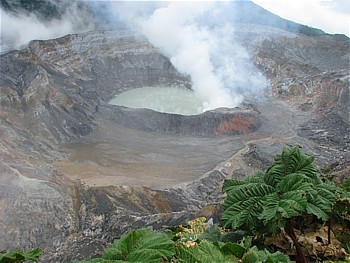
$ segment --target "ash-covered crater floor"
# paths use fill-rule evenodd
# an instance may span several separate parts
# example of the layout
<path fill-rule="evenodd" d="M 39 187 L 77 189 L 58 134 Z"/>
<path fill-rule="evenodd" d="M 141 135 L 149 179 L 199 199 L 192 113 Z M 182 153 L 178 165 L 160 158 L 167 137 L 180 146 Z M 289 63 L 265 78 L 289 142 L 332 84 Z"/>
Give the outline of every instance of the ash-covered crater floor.
<path fill-rule="evenodd" d="M 133 186 L 144 186 L 154 188 L 165 188 L 198 180 L 205 173 L 212 170 L 220 163 L 231 157 L 233 153 L 243 147 L 243 143 L 237 139 L 247 134 L 257 131 L 261 124 L 257 112 L 250 110 L 218 110 L 197 115 L 187 116 L 161 113 L 145 109 L 133 109 L 108 105 L 100 107 L 100 111 L 94 119 L 95 128 L 91 134 L 72 143 L 64 144 L 62 149 L 70 153 L 69 157 L 57 163 L 56 168 L 57 173 L 90 186 L 126 185 Z M 241 126 L 236 126 L 239 121 Z"/>
<path fill-rule="evenodd" d="M 246 44 L 254 63 L 268 78 L 272 85 L 270 93 L 251 98 L 238 109 L 219 109 L 192 116 L 161 113 L 146 109 L 133 109 L 107 104 L 112 97 L 125 91 L 146 86 L 160 86 L 190 88 L 190 79 L 180 74 L 167 58 L 145 40 L 128 31 L 101 31 L 67 36 L 53 40 L 31 42 L 28 48 L 2 55 L 0 67 L 1 100 L 0 117 L 1 168 L 0 185 L 0 249 L 41 247 L 46 251 L 44 262 L 64 262 L 76 258 L 93 256 L 109 242 L 132 228 L 178 224 L 199 215 L 215 218 L 219 202 L 222 200 L 221 187 L 224 178 L 244 176 L 268 165 L 284 145 L 300 144 L 306 153 L 317 156 L 317 165 L 333 164 L 343 177 L 348 175 L 349 145 L 349 99 L 349 75 L 344 60 L 349 52 L 349 46 L 331 36 L 315 37 L 274 33 L 269 27 L 267 35 L 239 32 L 239 40 Z M 324 47 L 332 47 L 334 59 L 327 65 L 328 53 L 322 51 Z M 323 55 L 325 63 L 317 67 Z"/>

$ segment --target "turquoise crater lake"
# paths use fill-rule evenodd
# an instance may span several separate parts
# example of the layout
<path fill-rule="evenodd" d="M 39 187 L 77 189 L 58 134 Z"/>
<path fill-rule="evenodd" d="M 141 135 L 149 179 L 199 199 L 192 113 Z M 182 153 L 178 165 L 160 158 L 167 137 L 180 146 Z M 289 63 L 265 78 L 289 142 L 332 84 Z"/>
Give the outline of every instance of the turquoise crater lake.
<path fill-rule="evenodd" d="M 198 98 L 192 90 L 180 88 L 172 87 L 143 87 L 130 90 L 117 95 L 109 103 L 109 104 L 127 107 L 132 108 L 145 108 L 160 112 L 167 113 L 183 115 L 195 115 L 203 113 L 203 101 Z"/>

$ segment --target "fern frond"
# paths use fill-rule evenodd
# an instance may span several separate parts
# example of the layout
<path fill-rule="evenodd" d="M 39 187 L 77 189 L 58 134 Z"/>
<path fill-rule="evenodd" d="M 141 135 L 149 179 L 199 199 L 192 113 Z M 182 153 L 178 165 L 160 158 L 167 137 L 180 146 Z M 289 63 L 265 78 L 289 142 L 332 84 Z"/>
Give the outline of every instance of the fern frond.
<path fill-rule="evenodd" d="M 225 226 L 229 226 L 234 229 L 241 227 L 250 229 L 253 225 L 254 226 L 258 216 L 262 210 L 260 206 L 260 197 L 255 197 L 241 202 L 230 205 L 224 204 L 224 211 L 221 217 L 221 219 Z"/>
<path fill-rule="evenodd" d="M 261 214 L 259 215 L 259 219 L 265 220 L 264 221 L 265 224 L 269 221 L 273 219 L 277 219 L 276 214 L 277 216 L 277 211 L 279 204 L 279 200 L 276 192 L 265 197 L 263 201 L 262 202 L 262 206 L 263 210 Z"/>
<path fill-rule="evenodd" d="M 223 192 L 229 192 L 233 189 L 237 190 L 240 186 L 242 187 L 246 187 L 253 184 L 264 184 L 263 177 L 261 174 L 259 174 L 254 176 L 249 176 L 245 178 L 242 180 L 235 180 L 229 179 L 224 181 L 223 188 Z"/>
<path fill-rule="evenodd" d="M 295 173 L 302 174 L 314 180 L 317 180 L 319 172 L 314 162 L 314 157 L 304 155 L 300 150 L 299 146 L 292 148 L 284 147 L 282 155 L 276 155 L 275 161 L 268 169 L 264 178 L 265 183 L 274 187 L 286 176 L 289 174 Z"/>
<path fill-rule="evenodd" d="M 228 192 L 232 190 L 233 189 L 235 189 L 240 186 L 244 186 L 248 183 L 247 182 L 240 180 L 231 180 L 229 179 L 224 181 L 223 188 L 222 187 L 223 192 Z"/>
<path fill-rule="evenodd" d="M 312 189 L 312 184 L 308 181 L 310 181 L 309 178 L 299 174 L 295 173 L 293 173 L 286 175 L 276 186 L 276 191 L 280 193 L 284 193 L 294 191 L 308 191 Z"/>

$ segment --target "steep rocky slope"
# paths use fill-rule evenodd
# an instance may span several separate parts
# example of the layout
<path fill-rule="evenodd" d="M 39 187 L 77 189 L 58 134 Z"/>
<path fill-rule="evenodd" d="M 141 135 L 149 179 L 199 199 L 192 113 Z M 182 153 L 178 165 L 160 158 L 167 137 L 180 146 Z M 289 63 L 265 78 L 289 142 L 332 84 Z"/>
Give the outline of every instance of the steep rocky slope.
<path fill-rule="evenodd" d="M 350 121 L 349 86 L 349 40 L 328 35 L 314 36 L 298 35 L 285 31 L 280 31 L 278 35 L 274 29 L 255 25 L 247 25 L 242 28 L 249 28 L 248 32 L 244 31 L 239 33 L 239 37 L 250 52 L 259 68 L 268 76 L 272 88 L 271 93 L 273 97 L 284 100 L 289 104 L 303 111 L 314 113 L 313 119 L 317 120 L 304 125 L 302 132 L 310 135 L 315 132 L 322 135 L 320 131 L 327 132 L 327 136 L 312 136 L 326 143 L 330 140 L 332 144 L 336 143 L 341 146 L 349 145 L 348 129 Z"/>
<path fill-rule="evenodd" d="M 138 110 L 108 105 L 109 99 L 122 91 L 143 86 L 174 86 L 190 88 L 190 79 L 180 74 L 164 56 L 142 38 L 129 31 L 98 31 L 46 41 L 34 41 L 24 50 L 11 52 L 1 56 L 0 72 L 1 94 L 1 123 L 0 230 L 2 234 L 0 248 L 40 246 L 46 250 L 46 262 L 60 262 L 74 257 L 94 255 L 107 242 L 133 227 L 177 224 L 200 214 L 215 217 L 217 206 L 221 199 L 220 186 L 225 176 L 240 176 L 265 166 L 284 144 L 302 144 L 306 151 L 317 156 L 321 166 L 339 159 L 339 169 L 347 168 L 349 156 L 349 67 L 349 42 L 331 36 L 311 37 L 263 26 L 245 25 L 237 34 L 237 39 L 246 46 L 255 63 L 270 80 L 272 98 L 248 99 L 250 103 L 235 109 L 219 109 L 196 116 L 183 116 L 159 113 L 143 109 Z"/>

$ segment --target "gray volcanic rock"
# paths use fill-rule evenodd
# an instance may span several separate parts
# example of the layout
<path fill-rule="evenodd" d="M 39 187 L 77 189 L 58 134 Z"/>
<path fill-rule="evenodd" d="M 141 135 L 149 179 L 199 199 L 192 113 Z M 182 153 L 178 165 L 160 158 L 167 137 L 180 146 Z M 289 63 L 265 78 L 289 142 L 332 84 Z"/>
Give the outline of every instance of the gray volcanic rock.
<path fill-rule="evenodd" d="M 117 93 L 144 86 L 178 86 L 190 89 L 190 79 L 177 71 L 166 57 L 144 39 L 128 31 L 97 31 L 45 41 L 32 41 L 27 49 L 11 52 L 1 56 L 0 73 L 1 96 L 0 149 L 0 230 L 2 234 L 0 249 L 42 247 L 45 251 L 44 262 L 63 262 L 78 258 L 95 256 L 109 242 L 132 228 L 178 224 L 199 215 L 215 218 L 221 198 L 220 187 L 225 177 L 245 175 L 265 166 L 284 144 L 302 144 L 307 153 L 317 155 L 321 165 L 336 157 L 348 159 L 348 139 L 343 142 L 349 126 L 348 114 L 349 74 L 346 67 L 349 55 L 348 42 L 330 36 L 310 37 L 264 26 L 250 28 L 237 33 L 237 38 L 246 46 L 255 63 L 271 81 L 273 97 L 284 100 L 289 104 L 269 98 L 234 109 L 219 109 L 194 116 L 166 114 L 144 109 L 131 109 L 107 104 Z M 312 142 L 333 135 L 324 148 Z M 323 132 L 311 132 L 317 128 Z"/>
<path fill-rule="evenodd" d="M 72 138 L 83 136 L 91 132 L 91 122 L 98 104 L 107 102 L 111 97 L 125 90 L 146 85 L 189 85 L 188 80 L 180 75 L 165 57 L 161 55 L 145 41 L 137 41 L 130 32 L 107 33 L 97 32 L 80 35 L 71 35 L 57 40 L 47 41 L 33 41 L 27 49 L 19 52 L 15 51 L 3 56 L 1 66 L 2 106 L 22 111 L 28 116 L 19 122 L 32 132 L 45 138 L 52 136 L 59 142 L 68 141 Z M 36 128 L 28 124 L 31 120 L 41 127 Z"/>
<path fill-rule="evenodd" d="M 344 137 L 349 132 L 350 118 L 350 102 L 349 98 L 350 88 L 349 60 L 350 56 L 349 39 L 330 35 L 308 36 L 281 30 L 277 32 L 274 28 L 257 25 L 246 25 L 241 27 L 236 36 L 246 47 L 257 65 L 267 76 L 271 84 L 271 95 L 275 98 L 281 99 L 300 110 L 313 113 L 315 121 L 303 124 L 303 130 L 309 130 L 309 132 L 304 132 L 300 134 L 313 133 L 312 139 L 323 140 L 314 132 L 320 129 L 313 124 L 317 123 L 330 133 L 334 133 L 333 127 L 337 126 L 339 131 L 332 139 L 332 143 L 349 146 L 349 142 Z M 328 125 L 330 119 L 334 120 L 333 125 Z"/>
<path fill-rule="evenodd" d="M 189 136 L 212 137 L 226 135 L 233 135 L 251 133 L 257 131 L 261 124 L 258 112 L 257 112 L 250 108 L 248 109 L 241 109 L 237 108 L 229 110 L 227 109 L 217 109 L 212 111 L 208 111 L 198 115 L 187 116 L 174 114 L 169 114 L 157 112 L 147 109 L 131 109 L 124 107 L 118 107 L 109 105 L 105 105 L 99 108 L 100 113 L 107 118 L 124 126 L 130 128 L 144 131 L 165 133 L 172 134 L 177 134 Z"/>
<path fill-rule="evenodd" d="M 52 165 L 55 160 L 63 158 L 66 154 L 58 150 L 58 144 L 89 134 L 92 130 L 94 116 L 98 104 L 106 102 L 112 96 L 124 90 L 145 85 L 188 85 L 188 80 L 179 74 L 165 57 L 161 55 L 144 40 L 137 41 L 131 32 L 96 32 L 83 35 L 70 35 L 58 40 L 46 41 L 34 41 L 24 51 L 14 51 L 2 56 L 0 65 L 1 79 L 1 173 L 0 197 L 2 208 L 0 215 L 2 236 L 0 244 L 0 248 L 12 248 L 18 246 L 31 246 L 54 247 L 59 245 L 68 233 L 79 231 L 79 200 L 81 195 L 74 184 L 56 176 Z"/>
<path fill-rule="evenodd" d="M 218 194 L 213 194 L 225 176 L 219 172 L 204 173 L 215 168 L 216 164 L 230 157 L 233 148 L 230 139 L 217 140 L 216 136 L 251 132 L 260 126 L 256 112 L 246 109 L 242 116 L 249 119 L 243 131 L 238 127 L 222 129 L 222 134 L 215 134 L 215 128 L 220 127 L 220 120 L 230 122 L 235 115 L 214 113 L 203 114 L 201 127 L 192 133 L 196 118 L 187 119 L 181 129 L 183 134 L 198 135 L 203 132 L 214 139 L 203 141 L 203 145 L 192 148 L 211 147 L 218 142 L 224 143 L 211 161 L 207 162 L 207 155 L 198 159 L 199 168 L 183 175 L 186 179 L 183 184 L 160 190 L 135 186 L 123 186 L 122 182 L 110 184 L 106 181 L 100 186 L 86 185 L 84 180 L 63 172 L 54 164 L 68 156 L 61 145 L 92 134 L 106 120 L 115 118 L 119 112 L 123 112 L 123 118 L 115 121 L 118 126 L 133 117 L 134 124 L 137 116 L 140 128 L 145 131 L 143 115 L 137 110 L 120 111 L 119 107 L 105 106 L 114 95 L 129 89 L 145 86 L 171 86 L 190 87 L 189 78 L 178 73 L 169 61 L 146 41 L 131 32 L 121 31 L 117 32 L 93 32 L 80 35 L 69 35 L 59 39 L 46 41 L 32 41 L 27 49 L 14 51 L 1 56 L 1 159 L 0 196 L 1 204 L 0 221 L 1 233 L 0 248 L 7 249 L 18 247 L 27 248 L 38 246 L 46 251 L 45 261 L 55 262 L 67 259 L 85 249 L 78 244 L 85 244 L 86 238 L 117 236 L 136 226 L 158 226 L 183 222 L 197 215 L 202 208 L 211 202 L 217 202 Z M 153 131 L 165 132 L 169 129 L 179 133 L 177 123 L 181 116 L 144 112 L 150 118 L 156 120 L 161 116 L 157 123 L 149 124 Z M 193 139 L 184 139 L 183 143 L 174 140 L 180 159 L 186 150 L 182 145 L 193 143 Z M 116 136 L 130 136 L 115 126 Z M 207 128 L 205 122 L 215 120 L 209 132 L 201 129 Z M 132 170 L 123 177 L 130 177 L 129 181 L 138 181 L 130 176 Z M 186 160 L 184 172 L 191 163 Z M 203 155 L 206 151 L 200 150 L 198 154 Z M 107 159 L 100 166 L 104 169 Z M 124 164 L 116 164 L 116 169 Z M 117 144 L 113 151 L 118 152 Z M 191 158 L 197 158 L 195 152 Z M 192 183 L 194 177 L 199 180 Z"/>

